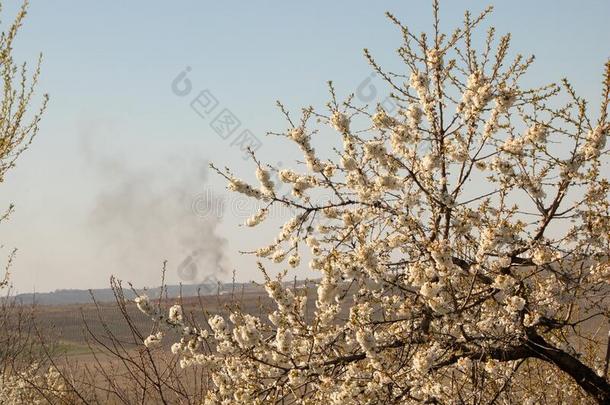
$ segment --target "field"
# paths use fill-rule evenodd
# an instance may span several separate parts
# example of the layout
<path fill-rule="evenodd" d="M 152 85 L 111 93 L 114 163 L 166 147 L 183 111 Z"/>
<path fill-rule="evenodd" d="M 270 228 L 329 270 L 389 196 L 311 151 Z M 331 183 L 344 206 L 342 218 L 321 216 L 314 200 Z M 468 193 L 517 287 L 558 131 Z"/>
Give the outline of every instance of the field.
<path fill-rule="evenodd" d="M 55 403 L 198 403 L 209 379 L 205 370 L 191 368 L 183 370 L 179 365 L 179 356 L 171 354 L 170 345 L 180 339 L 179 331 L 165 328 L 165 339 L 159 347 L 149 351 L 143 344 L 143 340 L 152 333 L 159 331 L 159 326 L 149 317 L 138 310 L 132 299 L 124 299 L 122 290 L 115 290 L 118 299 L 113 302 L 100 302 L 85 304 L 19 306 L 13 301 L 3 301 L 3 322 L 13 328 L 4 328 L 0 340 L 8 350 L 0 350 L 4 364 L 14 364 L 23 369 L 31 366 L 36 370 L 29 381 L 34 385 L 34 376 L 43 375 L 50 366 L 54 367 L 63 375 L 62 380 L 68 386 L 74 386 L 82 397 L 57 398 L 49 397 L 46 401 Z M 229 306 L 239 306 L 248 312 L 262 315 L 269 311 L 269 299 L 261 286 L 247 285 L 227 289 L 218 294 L 192 297 L 154 299 L 154 293 L 149 294 L 160 307 L 163 314 L 170 305 L 181 303 L 185 316 L 193 326 L 205 326 L 207 317 L 214 314 L 226 313 Z M 0 381 L 0 391 L 4 382 Z"/>
<path fill-rule="evenodd" d="M 35 308 L 36 325 L 59 341 L 58 348 L 66 355 L 78 355 L 89 351 L 88 343 L 94 337 L 104 341 L 112 335 L 124 343 L 135 344 L 133 337 L 134 332 L 138 333 L 145 337 L 155 330 L 155 322 L 138 310 L 133 302 L 126 300 L 124 309 L 129 318 L 129 323 L 117 302 L 108 302 L 84 304 L 52 305 L 40 305 Z M 249 313 L 261 312 L 269 301 L 262 287 L 252 286 L 230 293 L 171 299 L 163 299 L 159 302 L 162 308 L 166 308 L 176 303 L 181 303 L 186 314 L 197 324 L 202 324 L 205 315 L 225 312 L 226 306 L 238 304 Z"/>

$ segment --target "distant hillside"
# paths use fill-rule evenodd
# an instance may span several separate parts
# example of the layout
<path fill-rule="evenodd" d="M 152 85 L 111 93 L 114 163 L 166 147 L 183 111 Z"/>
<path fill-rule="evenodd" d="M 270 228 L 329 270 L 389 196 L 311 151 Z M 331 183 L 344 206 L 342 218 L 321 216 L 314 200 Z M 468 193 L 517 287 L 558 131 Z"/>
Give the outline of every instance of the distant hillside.
<path fill-rule="evenodd" d="M 108 288 L 102 289 L 83 290 L 75 289 L 63 289 L 45 293 L 35 293 L 19 294 L 15 297 L 24 304 L 51 305 L 84 304 L 93 302 L 91 295 L 93 295 L 98 302 L 110 302 L 115 300 L 112 289 Z M 237 292 L 243 289 L 248 289 L 256 288 L 252 283 L 238 283 L 234 285 L 228 283 L 223 284 L 173 285 L 166 286 L 168 298 L 178 297 L 181 293 L 183 297 L 190 297 L 199 295 L 214 295 L 220 290 L 221 294 L 229 292 L 234 288 Z M 146 294 L 152 297 L 159 297 L 159 288 L 146 289 Z M 132 300 L 135 296 L 133 292 L 127 288 L 124 289 L 125 298 Z"/>

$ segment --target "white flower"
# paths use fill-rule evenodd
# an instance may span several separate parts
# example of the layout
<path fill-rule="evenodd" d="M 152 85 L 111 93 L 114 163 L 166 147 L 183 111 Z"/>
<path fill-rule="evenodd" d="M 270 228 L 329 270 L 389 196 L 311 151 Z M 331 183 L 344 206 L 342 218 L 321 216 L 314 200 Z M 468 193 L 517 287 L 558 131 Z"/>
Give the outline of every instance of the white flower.
<path fill-rule="evenodd" d="M 294 140 L 295 142 L 299 143 L 303 141 L 306 137 L 304 130 L 300 126 L 296 128 L 292 129 L 289 133 L 290 138 Z"/>
<path fill-rule="evenodd" d="M 139 310 L 144 313 L 150 315 L 153 311 L 152 305 L 150 304 L 149 297 L 146 295 L 141 295 L 137 297 L 134 300 Z"/>
<path fill-rule="evenodd" d="M 509 256 L 505 255 L 499 258 L 497 262 L 499 267 L 501 268 L 505 268 L 511 265 L 511 259 Z"/>
<path fill-rule="evenodd" d="M 440 291 L 442 286 L 439 283 L 435 282 L 431 282 L 427 281 L 422 285 L 420 289 L 420 293 L 425 297 L 430 298 L 437 296 Z"/>
<path fill-rule="evenodd" d="M 542 124 L 536 124 L 528 129 L 524 137 L 526 140 L 532 143 L 546 143 L 547 130 Z"/>
<path fill-rule="evenodd" d="M 532 260 L 534 264 L 538 265 L 542 265 L 547 264 L 552 261 L 553 261 L 554 257 L 553 253 L 548 247 L 544 246 L 536 246 L 532 251 Z"/>
<path fill-rule="evenodd" d="M 163 333 L 161 332 L 157 332 L 157 333 L 153 335 L 149 335 L 144 341 L 144 345 L 149 348 L 151 348 L 160 345 L 161 341 L 163 337 Z"/>
<path fill-rule="evenodd" d="M 246 220 L 246 226 L 251 227 L 253 227 L 261 223 L 266 218 L 268 213 L 268 209 L 266 208 L 262 208 L 256 213 L 252 216 Z"/>
<path fill-rule="evenodd" d="M 460 357 L 457 362 L 456 364 L 457 368 L 463 372 L 467 373 L 471 370 L 473 362 L 472 361 L 469 357 Z"/>
<path fill-rule="evenodd" d="M 505 89 L 500 91 L 498 95 L 495 99 L 497 111 L 501 113 L 506 113 L 516 100 L 516 95 L 514 91 L 510 89 Z"/>
<path fill-rule="evenodd" d="M 366 330 L 359 329 L 356 333 L 356 340 L 359 344 L 361 346 L 362 350 L 366 352 L 370 352 L 374 348 L 376 344 L 374 335 L 370 331 Z"/>
<path fill-rule="evenodd" d="M 291 331 L 286 329 L 280 328 L 276 333 L 276 345 L 278 349 L 279 350 L 283 352 L 287 352 L 289 349 L 293 337 Z"/>
<path fill-rule="evenodd" d="M 526 301 L 521 297 L 517 296 L 510 296 L 506 301 L 506 308 L 509 312 L 514 313 L 515 313 L 522 310 L 525 306 Z"/>
<path fill-rule="evenodd" d="M 182 352 L 182 344 L 181 344 L 177 342 L 173 344 L 171 348 L 171 352 L 174 354 L 176 354 L 180 353 L 181 350 Z"/>
<path fill-rule="evenodd" d="M 331 119 L 331 125 L 338 131 L 344 134 L 350 133 L 349 132 L 349 128 L 350 122 L 348 117 L 344 114 L 337 111 L 332 114 Z"/>
<path fill-rule="evenodd" d="M 288 259 L 288 263 L 291 267 L 295 268 L 299 265 L 300 261 L 300 258 L 298 254 L 293 254 L 295 255 L 291 255 Z"/>
<path fill-rule="evenodd" d="M 221 333 L 225 331 L 226 325 L 224 318 L 223 318 L 219 315 L 215 315 L 208 320 L 208 324 L 209 324 L 211 329 L 216 333 Z"/>
<path fill-rule="evenodd" d="M 488 80 L 481 71 L 475 71 L 469 76 L 466 89 L 463 94 L 462 100 L 457 110 L 465 115 L 466 120 L 469 120 L 485 107 L 491 98 L 492 92 L 492 88 Z"/>
<path fill-rule="evenodd" d="M 499 274 L 495 279 L 492 285 L 495 288 L 502 290 L 506 290 L 510 289 L 515 285 L 516 281 L 514 278 L 509 275 Z"/>
<path fill-rule="evenodd" d="M 433 70 L 437 68 L 442 67 L 443 62 L 442 59 L 442 53 L 436 48 L 432 48 L 427 50 L 426 55 L 426 61 L 430 70 Z"/>
<path fill-rule="evenodd" d="M 407 110 L 407 114 L 408 124 L 412 131 L 413 130 L 417 130 L 418 126 L 421 122 L 422 117 L 423 113 L 419 105 L 415 104 L 411 104 Z"/>
<path fill-rule="evenodd" d="M 380 129 L 384 129 L 389 128 L 395 125 L 396 123 L 395 119 L 387 115 L 384 109 L 380 109 L 374 114 L 372 118 L 373 124 L 376 128 Z"/>
<path fill-rule="evenodd" d="M 591 131 L 589 131 L 586 137 L 585 142 L 582 147 L 581 151 L 585 159 L 590 159 L 599 157 L 601 151 L 605 146 L 608 133 L 608 129 L 602 125 L 598 125 Z"/>
<path fill-rule="evenodd" d="M 291 369 L 288 374 L 288 379 L 290 383 L 293 387 L 300 387 L 306 380 L 306 379 L 301 370 L 293 369 Z"/>
<path fill-rule="evenodd" d="M 437 155 L 432 153 L 427 153 L 421 162 L 422 168 L 426 171 L 430 171 L 440 166 L 440 160 Z"/>
<path fill-rule="evenodd" d="M 282 182 L 287 183 L 293 183 L 297 181 L 298 175 L 291 170 L 287 169 L 279 171 L 279 178 Z"/>
<path fill-rule="evenodd" d="M 233 191 L 255 198 L 260 199 L 264 197 L 262 192 L 254 188 L 245 182 L 239 179 L 235 178 L 231 178 L 227 187 L 229 190 Z"/>
<path fill-rule="evenodd" d="M 422 349 L 417 352 L 413 358 L 412 365 L 413 369 L 422 374 L 427 373 L 434 363 L 440 356 L 440 347 L 435 343 L 428 349 Z"/>
<path fill-rule="evenodd" d="M 276 263 L 279 263 L 283 261 L 284 260 L 286 256 L 286 252 L 280 249 L 277 249 L 273 254 L 270 259 Z"/>
<path fill-rule="evenodd" d="M 183 318 L 182 307 L 179 305 L 173 305 L 173 306 L 169 308 L 169 320 L 172 322 L 177 323 L 181 323 Z"/>
<path fill-rule="evenodd" d="M 256 171 L 256 176 L 261 184 L 261 190 L 263 194 L 270 195 L 274 195 L 274 184 L 271 180 L 269 171 L 258 167 Z"/>
<path fill-rule="evenodd" d="M 515 138 L 511 136 L 511 137 L 507 138 L 503 146 L 502 145 L 502 150 L 503 150 L 513 155 L 522 155 L 524 150 L 524 140 L 521 138 Z"/>

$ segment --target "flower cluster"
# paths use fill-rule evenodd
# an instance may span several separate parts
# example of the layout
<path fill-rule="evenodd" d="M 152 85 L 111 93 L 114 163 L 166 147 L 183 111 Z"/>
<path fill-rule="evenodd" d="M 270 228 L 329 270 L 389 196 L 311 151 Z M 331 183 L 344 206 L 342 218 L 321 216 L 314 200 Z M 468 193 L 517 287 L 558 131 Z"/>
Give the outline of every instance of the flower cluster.
<path fill-rule="evenodd" d="M 0 404 L 30 405 L 47 404 L 50 399 L 59 402 L 69 402 L 73 400 L 62 376 L 54 366 L 49 367 L 45 372 L 38 363 L 32 363 L 25 369 L 20 371 L 14 370 L 6 370 L 0 373 Z"/>
<path fill-rule="evenodd" d="M 545 370 L 566 370 L 565 361 L 580 375 L 590 375 L 599 356 L 596 350 L 578 353 L 576 348 L 595 342 L 600 336 L 576 325 L 607 313 L 608 266 L 610 254 L 609 183 L 601 168 L 608 129 L 605 113 L 595 125 L 568 84 L 566 95 L 572 98 L 564 107 L 552 108 L 557 85 L 524 90 L 518 82 L 532 61 L 518 56 L 512 61 L 507 60 L 509 37 L 501 37 L 496 54 L 488 51 L 478 55 L 469 38 L 486 13 L 478 19 L 466 18 L 465 27 L 450 36 L 415 37 L 401 24 L 406 40 L 399 51 L 411 73 L 407 84 L 403 74 L 384 74 L 399 108 L 392 117 L 380 106 L 371 117 L 350 98 L 339 106 L 333 88 L 329 111 L 304 110 L 300 123 L 283 134 L 304 153 L 299 169 L 262 166 L 255 158 L 258 187 L 218 170 L 227 180 L 229 189 L 268 203 L 245 222 L 249 227 L 261 224 L 274 203 L 292 208 L 296 214 L 284 224 L 274 241 L 256 251 L 266 278 L 265 288 L 272 305 L 267 317 L 231 307 L 228 315 L 212 315 L 204 325 L 187 325 L 180 306 L 171 307 L 165 324 L 180 334 L 172 349 L 184 366 L 204 366 L 212 377 L 205 403 L 454 403 L 456 398 L 477 398 L 477 402 L 540 402 L 540 397 L 526 383 L 525 371 L 542 364 Z M 287 269 L 275 279 L 268 278 L 265 267 L 287 264 L 299 272 L 302 258 L 309 258 L 309 271 L 318 274 L 317 281 L 296 286 L 283 282 Z M 321 131 L 314 125 L 328 125 L 335 129 L 337 162 L 319 160 L 314 149 L 312 135 Z M 574 393 L 578 384 L 589 395 L 602 395 L 568 373 L 555 379 Z M 279 173 L 279 181 L 293 186 L 291 195 L 276 197 L 271 172 Z M 135 300 L 140 310 L 160 319 L 145 296 Z M 146 346 L 157 345 L 163 334 L 148 336 Z M 610 95 L 610 66 L 605 92 Z M 549 393 L 550 402 L 563 401 Z M 372 65 L 380 72 L 377 63 L 367 54 Z"/>

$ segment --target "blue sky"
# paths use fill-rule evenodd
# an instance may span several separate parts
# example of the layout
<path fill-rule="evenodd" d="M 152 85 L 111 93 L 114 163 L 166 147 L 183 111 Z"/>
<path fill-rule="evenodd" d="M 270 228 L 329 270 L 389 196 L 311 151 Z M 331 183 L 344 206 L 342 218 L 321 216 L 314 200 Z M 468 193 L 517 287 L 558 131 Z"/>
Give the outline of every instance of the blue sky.
<path fill-rule="evenodd" d="M 370 72 L 361 52 L 367 46 L 384 66 L 398 67 L 394 50 L 400 43 L 400 35 L 383 15 L 387 9 L 417 32 L 429 29 L 431 21 L 430 1 L 381 1 L 289 2 L 280 0 L 251 2 L 223 1 L 158 2 L 34 1 L 15 45 L 17 60 L 34 61 L 39 51 L 45 55 L 39 89 L 52 96 L 37 139 L 0 188 L 0 203 L 14 202 L 18 210 L 0 231 L 4 257 L 10 247 L 20 248 L 11 279 L 18 291 L 104 287 L 111 273 L 140 285 L 155 285 L 163 259 L 169 259 L 168 281 L 181 281 L 176 266 L 189 256 L 195 242 L 214 244 L 219 241 L 193 238 L 199 231 L 226 239 L 223 249 L 224 270 L 235 268 L 240 281 L 260 277 L 251 259 L 236 252 L 259 246 L 274 236 L 274 227 L 253 231 L 237 227 L 248 207 L 226 195 L 219 178 L 201 173 L 208 160 L 247 176 L 253 170 L 236 147 L 217 135 L 209 126 L 211 117 L 201 118 L 188 105 L 194 94 L 206 89 L 226 108 L 262 141 L 260 157 L 268 162 L 290 162 L 298 156 L 289 144 L 262 135 L 267 131 L 286 127 L 274 104 L 278 98 L 293 110 L 308 105 L 321 105 L 328 100 L 325 82 L 332 78 L 340 95 L 352 92 Z M 496 1 L 494 13 L 482 27 L 495 26 L 499 33 L 513 32 L 513 52 L 536 55 L 537 60 L 525 82 L 539 85 L 568 76 L 582 95 L 597 104 L 603 63 L 610 55 L 609 1 L 526 1 Z M 443 1 L 440 21 L 447 31 L 461 22 L 465 8 L 478 12 L 490 3 L 479 1 Z M 225 212 L 218 222 L 197 216 L 189 203 L 210 191 L 225 201 Z M 171 82 L 188 65 L 194 93 L 182 98 L 171 92 Z M 18 2 L 9 2 L 2 11 L 3 28 L 13 16 Z M 201 262 L 197 282 L 206 273 L 207 262 Z M 130 198 L 127 209 L 120 204 L 122 198 Z"/>

